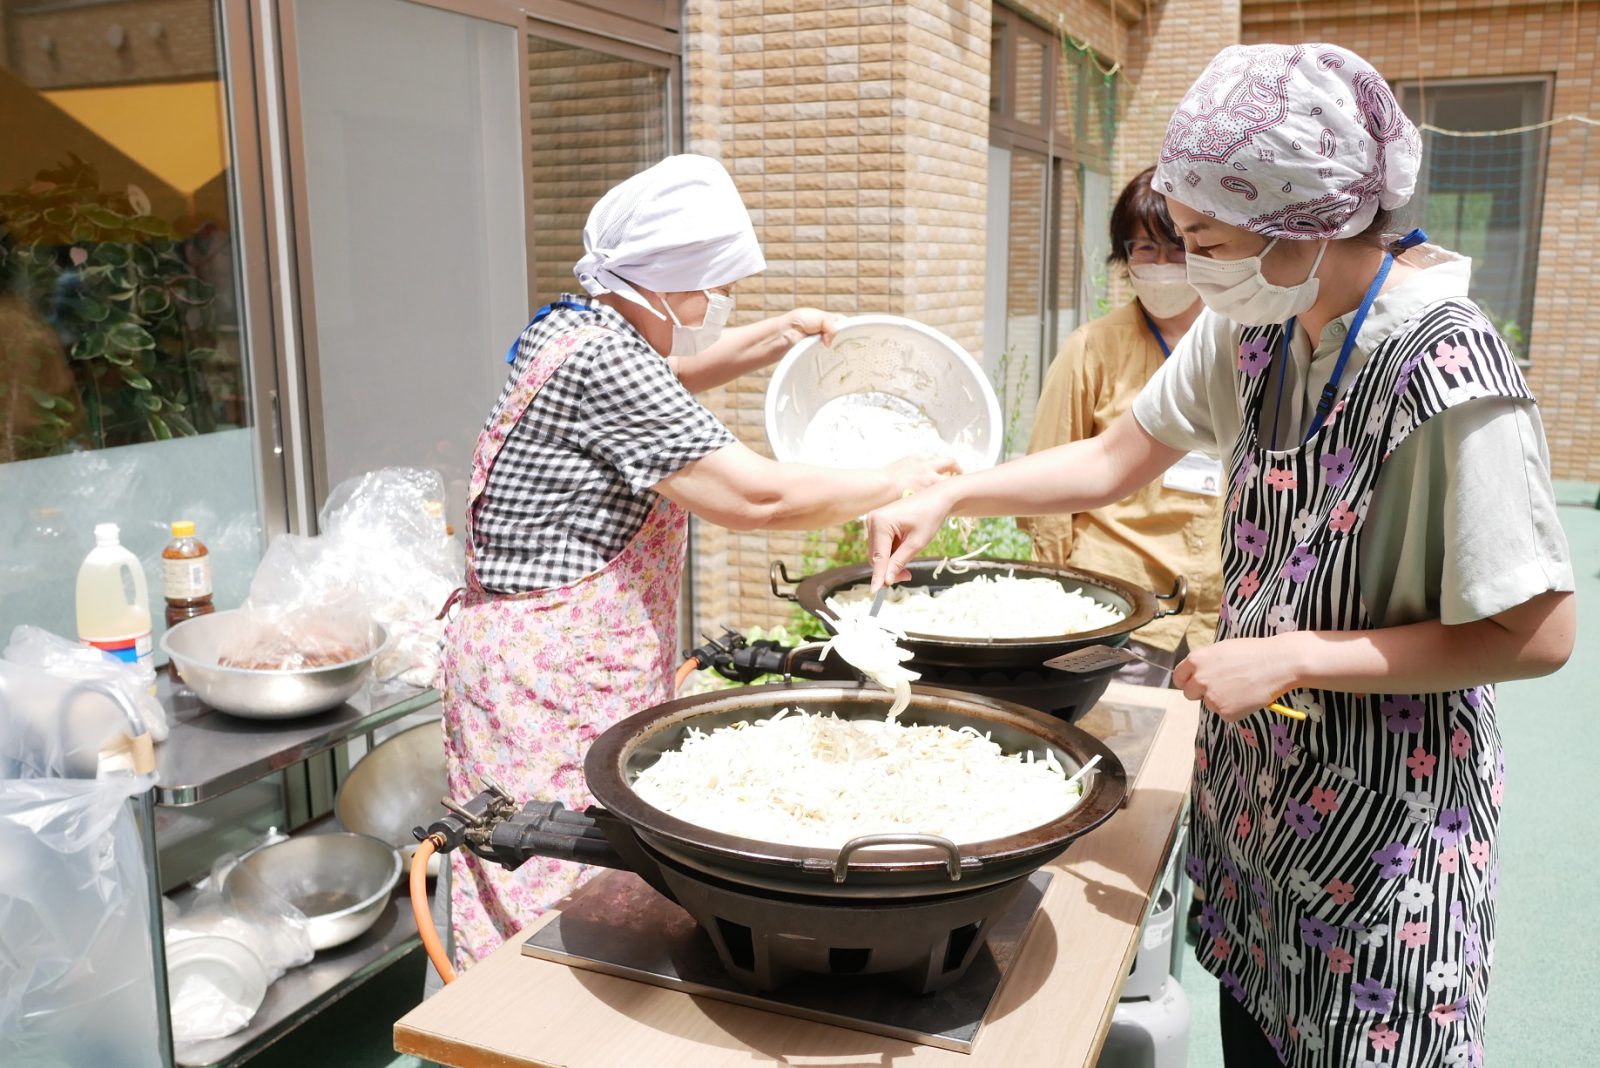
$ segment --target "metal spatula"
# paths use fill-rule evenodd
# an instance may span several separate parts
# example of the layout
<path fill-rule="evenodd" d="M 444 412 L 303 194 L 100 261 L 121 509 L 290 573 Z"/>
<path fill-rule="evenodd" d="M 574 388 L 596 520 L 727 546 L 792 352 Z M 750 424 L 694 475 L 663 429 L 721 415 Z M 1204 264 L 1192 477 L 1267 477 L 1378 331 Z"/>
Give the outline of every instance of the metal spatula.
<path fill-rule="evenodd" d="M 1130 662 L 1141 662 L 1166 670 L 1165 665 L 1161 665 L 1124 648 L 1094 644 L 1045 661 L 1044 666 L 1081 675 L 1094 674 L 1118 668 Z M 1277 702 L 1271 702 L 1266 707 L 1271 711 L 1295 720 L 1305 720 L 1307 716 L 1305 712 Z"/>
<path fill-rule="evenodd" d="M 1090 645 L 1061 655 L 1044 662 L 1044 666 L 1080 675 L 1095 674 L 1117 669 L 1131 662 L 1143 662 L 1166 670 L 1164 665 L 1159 665 L 1124 648 L 1102 645 Z"/>

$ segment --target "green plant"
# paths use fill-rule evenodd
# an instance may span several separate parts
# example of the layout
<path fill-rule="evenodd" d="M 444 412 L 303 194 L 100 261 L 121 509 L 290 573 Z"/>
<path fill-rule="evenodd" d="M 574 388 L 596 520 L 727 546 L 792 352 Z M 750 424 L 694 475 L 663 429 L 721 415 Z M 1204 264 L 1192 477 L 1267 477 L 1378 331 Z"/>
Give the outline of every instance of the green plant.
<path fill-rule="evenodd" d="M 59 167 L 42 171 L 28 187 L 0 193 L 0 283 L 33 328 L 0 334 L 0 364 L 12 371 L 0 388 L 0 402 L 34 408 L 7 450 L 12 458 L 43 456 L 83 447 L 97 448 L 191 435 L 218 428 L 207 382 L 210 365 L 233 362 L 218 359 L 214 288 L 197 275 L 186 258 L 191 249 L 168 221 L 147 213 L 139 191 L 102 191 L 95 169 L 73 155 Z M 45 363 L 65 357 L 71 382 L 52 381 Z"/>

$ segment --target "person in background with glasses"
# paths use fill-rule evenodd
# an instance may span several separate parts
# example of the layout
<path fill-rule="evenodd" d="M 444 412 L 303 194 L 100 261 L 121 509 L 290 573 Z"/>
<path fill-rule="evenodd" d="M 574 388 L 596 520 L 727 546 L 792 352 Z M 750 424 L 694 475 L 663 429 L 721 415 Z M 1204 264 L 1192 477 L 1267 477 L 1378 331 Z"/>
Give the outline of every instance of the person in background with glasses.
<path fill-rule="evenodd" d="M 1145 659 L 1122 668 L 1117 677 L 1141 685 L 1168 686 L 1173 668 L 1191 649 L 1210 643 L 1216 630 L 1221 581 L 1219 557 L 1221 465 L 1216 458 L 1195 451 L 1182 459 L 1163 479 L 1146 484 L 1124 499 L 1092 510 L 1019 519 L 1032 538 L 1035 559 L 1106 574 L 1143 588 L 1165 593 L 1181 575 L 1188 581 L 1187 609 L 1140 628 L 1128 646 Z M 1184 248 L 1172 225 L 1163 196 L 1152 187 L 1153 166 L 1130 180 L 1111 211 L 1109 264 L 1126 272 L 1135 299 L 1074 330 L 1046 374 L 1029 444 L 1030 454 L 1100 434 L 1125 413 L 1198 316 L 1203 303 L 1187 279 Z"/>

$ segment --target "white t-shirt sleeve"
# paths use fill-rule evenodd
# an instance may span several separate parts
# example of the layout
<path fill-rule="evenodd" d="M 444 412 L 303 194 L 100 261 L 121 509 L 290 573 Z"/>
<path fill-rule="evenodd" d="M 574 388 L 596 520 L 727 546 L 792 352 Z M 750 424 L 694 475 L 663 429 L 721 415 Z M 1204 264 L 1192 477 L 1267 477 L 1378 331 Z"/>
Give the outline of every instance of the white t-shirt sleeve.
<path fill-rule="evenodd" d="M 1231 361 L 1223 356 L 1231 348 L 1234 326 L 1205 309 L 1137 397 L 1131 410 L 1142 429 L 1167 446 L 1217 457 L 1231 450 L 1240 425 L 1239 404 L 1233 381 Z"/>
<path fill-rule="evenodd" d="M 1503 398 L 1468 403 L 1444 413 L 1443 442 L 1447 462 L 1444 516 L 1445 551 L 1441 581 L 1440 616 L 1449 625 L 1493 616 L 1549 591 L 1570 591 L 1575 588 L 1569 550 L 1556 510 L 1546 442 L 1536 405 L 1529 401 Z"/>
<path fill-rule="evenodd" d="M 1362 543 L 1362 589 L 1377 626 L 1393 626 L 1430 618 L 1456 625 L 1496 615 L 1546 592 L 1575 589 L 1569 550 L 1557 514 L 1542 426 L 1535 404 L 1515 398 L 1491 397 L 1471 401 L 1437 414 L 1412 433 L 1384 464 Z"/>

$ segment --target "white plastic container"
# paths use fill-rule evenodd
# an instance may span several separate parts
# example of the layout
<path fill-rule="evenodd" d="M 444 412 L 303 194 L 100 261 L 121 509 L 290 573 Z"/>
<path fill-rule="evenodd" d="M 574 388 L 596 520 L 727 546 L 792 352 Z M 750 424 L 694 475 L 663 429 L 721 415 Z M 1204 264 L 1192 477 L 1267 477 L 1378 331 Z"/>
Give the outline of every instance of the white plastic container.
<path fill-rule="evenodd" d="M 138 557 L 120 544 L 118 525 L 103 522 L 95 527 L 96 544 L 79 569 L 76 585 L 76 612 L 78 638 L 86 644 L 98 648 L 125 662 L 153 670 L 152 622 L 146 578 Z"/>

